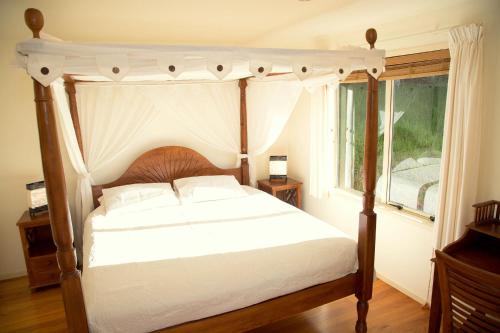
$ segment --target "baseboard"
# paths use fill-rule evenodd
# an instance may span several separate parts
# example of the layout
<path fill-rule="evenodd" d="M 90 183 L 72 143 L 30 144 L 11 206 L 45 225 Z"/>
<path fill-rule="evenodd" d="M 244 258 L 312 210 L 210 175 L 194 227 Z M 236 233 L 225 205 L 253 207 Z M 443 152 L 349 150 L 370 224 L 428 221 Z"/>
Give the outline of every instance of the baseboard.
<path fill-rule="evenodd" d="M 425 306 L 427 302 L 425 301 L 427 300 L 416 295 L 404 288 L 399 285 L 390 279 L 387 278 L 377 273 L 377 278 L 381 280 L 402 293 L 416 301 L 423 306 Z"/>
<path fill-rule="evenodd" d="M 16 272 L 0 274 L 0 281 L 7 280 L 15 278 L 22 277 L 27 275 L 27 272 L 25 271 L 19 271 L 21 272 Z"/>

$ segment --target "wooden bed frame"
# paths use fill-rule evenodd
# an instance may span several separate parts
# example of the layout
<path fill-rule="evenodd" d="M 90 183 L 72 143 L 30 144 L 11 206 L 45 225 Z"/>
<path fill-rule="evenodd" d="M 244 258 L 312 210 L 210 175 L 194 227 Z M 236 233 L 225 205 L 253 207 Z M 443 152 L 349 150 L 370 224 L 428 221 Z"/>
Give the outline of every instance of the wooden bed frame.
<path fill-rule="evenodd" d="M 359 268 L 357 272 L 333 281 L 308 288 L 241 309 L 163 329 L 161 332 L 239 332 L 253 329 L 350 295 L 355 294 L 358 299 L 357 308 L 358 317 L 355 328 L 357 333 L 367 332 L 368 301 L 371 300 L 374 275 L 374 264 L 376 217 L 374 210 L 374 192 L 376 175 L 378 119 L 378 81 L 368 74 L 367 103 L 363 173 L 364 179 L 363 209 L 359 216 L 358 251 Z M 33 80 L 42 162 L 46 185 L 52 231 L 57 251 L 58 264 L 61 270 L 61 285 L 68 328 L 70 332 L 89 332 L 81 282 L 81 273 L 77 268 L 76 252 L 73 243 L 73 234 L 64 174 L 51 93 L 50 89 Z M 102 188 L 145 181 L 171 181 L 176 178 L 194 175 L 232 174 L 243 184 L 249 183 L 247 158 L 242 158 L 241 168 L 225 170 L 217 168 L 201 155 L 187 148 L 181 147 L 163 147 L 146 153 L 133 163 L 129 169 L 115 182 L 93 187 L 94 200 L 101 193 Z M 66 74 L 65 84 L 69 99 L 70 109 L 79 145 L 82 151 L 82 145 L 75 93 L 75 82 Z M 246 96 L 245 98 L 246 79 L 241 79 L 240 84 L 241 108 L 240 112 L 241 134 L 241 154 L 247 154 Z M 31 8 L 25 11 L 25 21 L 35 38 L 39 38 L 44 22 L 43 15 L 39 10 Z M 366 33 L 366 38 L 372 49 L 377 37 L 375 29 L 369 29 Z"/>

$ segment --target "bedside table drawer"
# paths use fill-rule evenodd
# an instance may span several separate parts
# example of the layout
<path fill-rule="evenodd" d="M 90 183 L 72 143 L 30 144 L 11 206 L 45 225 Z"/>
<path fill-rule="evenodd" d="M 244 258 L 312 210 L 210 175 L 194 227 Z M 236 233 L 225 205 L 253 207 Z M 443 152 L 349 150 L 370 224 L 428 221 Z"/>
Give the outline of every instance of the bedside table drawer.
<path fill-rule="evenodd" d="M 57 269 L 48 271 L 33 271 L 31 276 L 30 279 L 30 287 L 34 288 L 37 287 L 59 283 L 60 276 L 60 272 L 58 268 Z"/>
<path fill-rule="evenodd" d="M 44 286 L 58 284 L 60 279 L 60 272 L 56 257 L 56 247 L 53 240 L 50 223 L 50 218 L 48 213 L 32 216 L 26 210 L 17 223 L 23 248 L 24 256 L 29 279 L 29 287 L 33 289 Z"/>
<path fill-rule="evenodd" d="M 50 271 L 55 270 L 59 271 L 56 255 L 54 254 L 52 255 L 48 255 L 36 257 L 33 257 L 29 259 L 32 270 L 39 272 Z"/>

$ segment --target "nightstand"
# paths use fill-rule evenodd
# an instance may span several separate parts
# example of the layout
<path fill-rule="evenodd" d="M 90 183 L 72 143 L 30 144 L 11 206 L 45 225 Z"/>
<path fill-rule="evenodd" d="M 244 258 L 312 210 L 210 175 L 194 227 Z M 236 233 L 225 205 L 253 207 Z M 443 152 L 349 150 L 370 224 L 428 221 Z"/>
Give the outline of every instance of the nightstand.
<path fill-rule="evenodd" d="M 32 218 L 26 210 L 17 223 L 19 228 L 28 275 L 30 289 L 56 284 L 58 284 L 60 279 L 60 272 L 57 261 L 56 254 L 56 248 L 52 236 L 49 215 L 45 212 Z"/>
<path fill-rule="evenodd" d="M 302 182 L 300 182 L 290 178 L 287 178 L 286 182 L 270 182 L 269 179 L 261 180 L 258 181 L 258 189 L 264 191 L 302 210 Z"/>

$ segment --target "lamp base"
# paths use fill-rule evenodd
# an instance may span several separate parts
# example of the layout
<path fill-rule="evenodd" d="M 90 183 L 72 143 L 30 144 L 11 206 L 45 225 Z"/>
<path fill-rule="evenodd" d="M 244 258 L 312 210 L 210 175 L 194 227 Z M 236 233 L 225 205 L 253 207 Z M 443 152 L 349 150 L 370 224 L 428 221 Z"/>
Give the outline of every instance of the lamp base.
<path fill-rule="evenodd" d="M 272 175 L 269 177 L 269 181 L 272 183 L 286 183 L 287 181 L 287 176 L 285 175 Z"/>
<path fill-rule="evenodd" d="M 41 206 L 34 208 L 29 207 L 29 215 L 32 217 L 34 217 L 42 213 L 44 213 L 48 211 L 48 205 L 44 205 L 42 206 Z"/>

